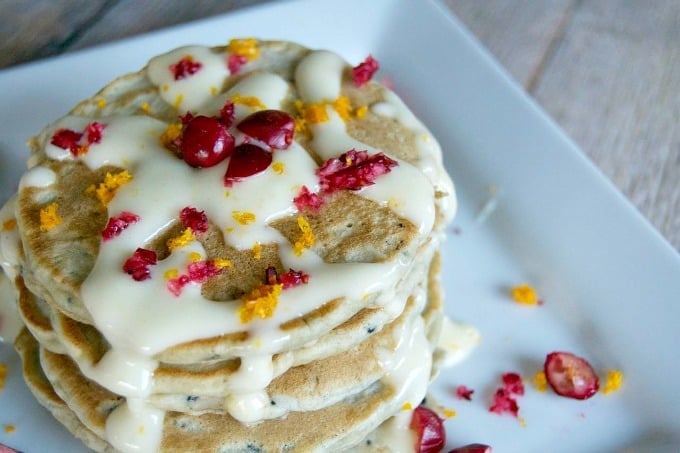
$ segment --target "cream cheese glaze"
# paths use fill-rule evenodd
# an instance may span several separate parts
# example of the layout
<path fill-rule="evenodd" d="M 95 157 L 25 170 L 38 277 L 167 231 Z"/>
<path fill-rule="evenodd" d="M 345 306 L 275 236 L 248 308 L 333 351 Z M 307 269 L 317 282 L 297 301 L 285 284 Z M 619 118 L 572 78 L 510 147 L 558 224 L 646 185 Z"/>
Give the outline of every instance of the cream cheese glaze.
<path fill-rule="evenodd" d="M 270 402 L 265 390 L 273 377 L 272 355 L 285 349 L 290 338 L 279 326 L 319 307 L 321 303 L 337 298 L 359 299 L 371 293 L 386 293 L 376 304 L 395 304 L 393 287 L 399 287 L 399 276 L 413 265 L 410 258 L 401 256 L 383 263 L 327 264 L 309 248 L 298 257 L 290 243 L 268 224 L 297 211 L 292 201 L 303 185 L 318 191 L 317 163 L 297 142 L 274 155 L 274 161 L 282 164 L 284 172 L 275 172 L 271 167 L 226 189 L 222 181 L 229 159 L 211 168 L 194 169 L 167 151 L 158 139 L 169 125 L 151 117 L 142 115 L 102 117 L 105 128 L 100 142 L 91 144 L 88 152 L 78 158 L 93 170 L 109 164 L 128 170 L 133 179 L 119 189 L 108 207 L 110 217 L 129 210 L 141 217 L 120 236 L 102 244 L 93 269 L 81 287 L 81 297 L 96 326 L 112 347 L 96 366 L 77 360 L 84 375 L 127 399 L 109 418 L 106 438 L 120 451 L 154 451 L 160 443 L 163 413 L 143 402 L 152 390 L 156 354 L 177 344 L 244 330 L 237 312 L 240 301 L 215 303 L 202 297 L 199 284 L 190 284 L 177 296 L 168 291 L 164 274 L 171 269 L 185 269 L 195 253 L 206 259 L 206 252 L 197 240 L 175 250 L 153 267 L 151 279 L 135 283 L 120 266 L 137 248 L 145 245 L 175 221 L 181 209 L 189 205 L 205 212 L 208 218 L 225 232 L 225 242 L 239 249 L 251 249 L 255 243 L 278 243 L 281 260 L 285 268 L 302 269 L 310 273 L 310 283 L 283 291 L 273 317 L 251 321 L 248 326 L 256 355 L 243 357 L 240 370 L 230 379 L 231 392 L 224 402 L 228 413 L 247 424 L 264 419 Z M 158 88 L 159 96 L 179 110 L 214 115 L 233 96 L 255 96 L 266 108 L 280 109 L 290 87 L 279 75 L 262 72 L 247 75 L 224 94 L 216 94 L 229 75 L 224 56 L 199 46 L 190 46 L 156 57 L 148 64 L 147 75 Z M 416 165 L 400 160 L 390 173 L 381 176 L 374 184 L 356 193 L 390 208 L 416 225 L 423 238 L 431 232 L 435 221 L 435 194 L 447 192 L 449 201 L 439 200 L 439 211 L 449 220 L 455 210 L 454 188 L 442 165 L 441 152 L 436 142 L 397 96 L 388 92 L 384 101 L 372 107 L 375 113 L 395 118 L 414 133 L 421 158 Z M 398 390 L 400 398 L 416 407 L 425 395 L 431 366 L 431 353 L 420 318 L 414 330 L 401 341 L 398 350 L 385 356 L 386 380 Z M 294 82 L 303 102 L 334 101 L 339 95 L 345 61 L 330 51 L 311 51 L 297 66 Z M 356 141 L 347 133 L 344 120 L 328 105 L 328 121 L 310 126 L 314 151 L 325 161 L 352 149 L 389 153 Z M 21 180 L 22 187 L 44 187 L 54 182 L 54 172 L 38 165 Z M 175 80 L 167 67 L 188 56 L 203 66 L 194 76 Z M 8 276 L 13 269 L 14 235 L 0 233 L 2 263 Z M 68 116 L 51 126 L 82 131 L 93 119 Z M 47 143 L 43 152 L 55 160 L 75 159 L 69 151 Z M 233 211 L 253 213 L 255 221 L 245 226 L 234 219 Z M 250 106 L 235 104 L 237 121 L 253 111 Z M 403 306 L 406 296 L 399 296 L 394 307 Z M 244 136 L 232 128 L 238 145 Z"/>

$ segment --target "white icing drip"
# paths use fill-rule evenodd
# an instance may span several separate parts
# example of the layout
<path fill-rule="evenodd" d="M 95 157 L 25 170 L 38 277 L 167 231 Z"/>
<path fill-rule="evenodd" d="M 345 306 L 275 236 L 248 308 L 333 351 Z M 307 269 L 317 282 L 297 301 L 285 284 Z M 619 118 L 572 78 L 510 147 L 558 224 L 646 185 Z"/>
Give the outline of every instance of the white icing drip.
<path fill-rule="evenodd" d="M 272 355 L 254 355 L 250 356 L 242 357 L 240 366 L 236 373 L 232 374 L 229 382 L 231 391 L 235 393 L 247 393 L 260 390 L 266 387 L 271 381 L 273 377 Z"/>
<path fill-rule="evenodd" d="M 450 196 L 439 200 L 441 206 L 440 210 L 447 222 L 454 217 L 457 205 L 454 185 L 443 165 L 441 147 L 428 130 L 422 123 L 395 93 L 385 89 L 385 101 L 374 105 L 371 108 L 374 113 L 395 119 L 413 132 L 416 138 L 415 142 L 419 152 L 419 161 L 417 165 L 422 174 L 426 176 L 437 191 Z"/>
<path fill-rule="evenodd" d="M 262 420 L 270 407 L 271 406 L 269 396 L 263 391 L 257 391 L 257 392 L 237 394 L 231 394 L 226 398 L 225 407 L 231 416 L 244 423 L 253 423 Z"/>
<path fill-rule="evenodd" d="M 154 58 L 148 63 L 147 73 L 150 80 L 159 87 L 159 94 L 168 104 L 173 105 L 180 111 L 195 110 L 200 108 L 221 90 L 225 78 L 230 74 L 226 64 L 225 55 L 215 53 L 206 47 L 196 46 L 186 46 Z M 187 56 L 192 57 L 194 61 L 199 62 L 203 65 L 197 72 L 179 80 L 174 80 L 174 73 L 169 67 Z"/>
<path fill-rule="evenodd" d="M 307 102 L 318 102 L 326 100 L 332 101 L 336 99 L 340 92 L 343 71 L 346 66 L 346 62 L 341 57 L 334 53 L 327 51 L 313 51 L 300 61 L 295 71 L 295 80 L 301 98 Z"/>
<path fill-rule="evenodd" d="M 41 187 L 39 188 L 47 187 L 55 183 L 56 179 L 56 174 L 51 169 L 41 166 L 35 166 L 26 172 L 22 177 L 19 183 L 19 190 L 23 190 L 27 187 Z"/>
<path fill-rule="evenodd" d="M 464 360 L 479 343 L 481 338 L 478 330 L 472 326 L 452 321 L 447 317 L 443 320 L 441 332 L 437 346 L 437 358 L 440 362 L 439 365 L 446 367 L 452 366 Z"/>
<path fill-rule="evenodd" d="M 383 381 L 397 390 L 397 399 L 401 404 L 410 403 L 411 407 L 417 407 L 425 397 L 430 377 L 432 365 L 432 359 L 431 348 L 426 337 L 423 319 L 419 316 L 409 332 L 404 332 L 404 327 L 394 334 L 399 343 L 394 354 L 383 354 L 379 359 L 380 366 L 387 371 Z"/>
<path fill-rule="evenodd" d="M 15 288 L 11 283 L 7 275 L 0 269 L 0 344 L 6 342 L 11 344 L 21 330 L 23 323 L 19 315 L 16 304 L 17 293 Z"/>
<path fill-rule="evenodd" d="M 114 347 L 108 351 L 95 365 L 87 364 L 82 360 L 78 360 L 81 371 L 85 376 L 117 394 L 135 398 L 146 398 L 150 393 L 153 373 L 158 365 L 158 362 L 141 355 L 128 352 Z"/>
<path fill-rule="evenodd" d="M 0 343 L 5 342 L 11 343 L 21 330 L 23 324 L 16 305 L 17 291 L 13 283 L 19 273 L 19 262 L 21 254 L 21 244 L 18 226 L 9 224 L 17 222 L 14 215 L 16 200 L 16 194 L 0 209 Z"/>
<path fill-rule="evenodd" d="M 0 265 L 10 280 L 13 281 L 18 274 L 20 255 L 21 257 L 21 240 L 18 227 L 15 225 L 7 228 L 7 224 L 17 222 L 14 213 L 16 201 L 16 194 L 0 209 Z"/>
<path fill-rule="evenodd" d="M 258 72 L 246 76 L 225 93 L 216 97 L 202 108 L 199 113 L 206 115 L 215 115 L 220 111 L 227 101 L 237 95 L 243 98 L 252 97 L 257 98 L 261 103 L 269 108 L 276 109 L 281 108 L 281 102 L 287 94 L 289 89 L 289 84 L 281 77 L 275 74 Z M 235 123 L 254 112 L 251 107 L 236 102 L 235 107 Z"/>
<path fill-rule="evenodd" d="M 122 453 L 138 453 L 158 451 L 161 443 L 164 415 L 164 411 L 149 407 L 145 402 L 140 400 L 129 399 L 111 413 L 107 418 L 105 428 L 107 441 L 115 448 Z"/>

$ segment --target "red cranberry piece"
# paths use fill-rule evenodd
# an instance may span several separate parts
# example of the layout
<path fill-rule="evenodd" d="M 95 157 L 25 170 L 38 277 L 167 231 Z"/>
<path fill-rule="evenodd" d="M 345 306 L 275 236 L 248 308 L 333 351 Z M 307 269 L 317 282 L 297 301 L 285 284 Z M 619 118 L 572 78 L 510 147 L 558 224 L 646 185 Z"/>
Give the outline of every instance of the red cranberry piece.
<path fill-rule="evenodd" d="M 123 210 L 119 216 L 110 218 L 105 228 L 102 232 L 103 241 L 107 241 L 118 236 L 128 227 L 132 224 L 137 222 L 141 218 L 137 215 Z"/>
<path fill-rule="evenodd" d="M 513 372 L 502 374 L 502 379 L 504 386 L 505 390 L 512 394 L 519 395 L 519 396 L 524 395 L 524 386 L 520 375 Z"/>
<path fill-rule="evenodd" d="M 272 153 L 257 146 L 252 144 L 242 144 L 235 148 L 229 162 L 227 170 L 224 177 L 224 182 L 225 186 L 229 187 L 234 183 L 244 178 L 261 172 L 268 168 L 272 161 Z"/>
<path fill-rule="evenodd" d="M 341 155 L 337 158 L 332 158 L 326 161 L 322 167 L 317 170 L 317 173 L 322 190 L 329 193 L 338 190 L 358 190 L 366 186 L 374 184 L 374 182 L 379 176 L 390 172 L 392 167 L 397 166 L 398 162 L 381 153 L 379 153 L 369 156 L 367 151 L 357 151 L 353 149 Z"/>
<path fill-rule="evenodd" d="M 474 443 L 475 444 L 470 444 L 460 447 L 455 448 L 449 451 L 449 453 L 492 453 L 492 447 L 484 444 Z"/>
<path fill-rule="evenodd" d="M 463 385 L 459 385 L 456 389 L 456 394 L 459 399 L 464 399 L 470 401 L 474 392 L 474 390 L 473 389 L 469 389 L 467 386 Z"/>
<path fill-rule="evenodd" d="M 287 149 L 292 142 L 295 126 L 294 119 L 288 113 L 278 110 L 260 110 L 248 116 L 237 125 L 238 129 L 250 136 L 265 143 L 272 148 L 277 149 Z"/>
<path fill-rule="evenodd" d="M 232 125 L 235 118 L 235 107 L 233 101 L 227 100 L 222 108 L 219 113 L 219 119 L 225 127 L 229 127 Z"/>
<path fill-rule="evenodd" d="M 374 59 L 370 54 L 364 61 L 352 69 L 352 75 L 355 86 L 360 87 L 367 83 L 379 69 L 379 65 L 378 61 Z"/>
<path fill-rule="evenodd" d="M 133 255 L 126 260 L 123 266 L 123 270 L 130 275 L 136 281 L 142 281 L 151 277 L 149 266 L 151 265 L 155 265 L 157 261 L 157 256 L 155 252 L 151 250 L 141 248 L 137 248 Z"/>
<path fill-rule="evenodd" d="M 199 211 L 195 208 L 191 207 L 184 207 L 180 212 L 180 220 L 186 228 L 191 228 L 195 232 L 199 233 L 203 233 L 207 231 L 209 227 L 207 217 L 204 211 Z"/>
<path fill-rule="evenodd" d="M 226 158 L 233 152 L 234 146 L 234 138 L 228 132 L 225 126 L 216 119 L 212 117 L 200 116 L 195 116 L 189 120 L 184 129 L 181 140 L 181 148 L 183 160 L 193 167 L 210 167 L 217 164 Z"/>
<path fill-rule="evenodd" d="M 584 359 L 568 352 L 553 352 L 547 355 L 544 366 L 544 371 L 548 382 L 553 389 L 558 395 L 581 400 L 590 398 L 599 390 L 599 380 L 597 375 L 589 363 Z"/>
<path fill-rule="evenodd" d="M 500 388 L 495 391 L 493 404 L 490 406 L 489 411 L 496 414 L 501 415 L 505 413 L 508 413 L 515 417 L 518 417 L 519 406 L 517 401 L 509 391 L 503 388 Z"/>
<path fill-rule="evenodd" d="M 79 142 L 83 134 L 69 129 L 60 129 L 56 131 L 51 139 L 51 144 L 61 148 L 70 150 L 73 155 L 77 155 L 77 150 L 79 146 Z"/>
<path fill-rule="evenodd" d="M 297 271 L 289 268 L 289 272 L 283 273 L 280 277 L 280 282 L 283 286 L 283 289 L 286 289 L 308 283 L 309 279 L 309 275 L 301 271 Z"/>
<path fill-rule="evenodd" d="M 414 410 L 410 424 L 410 428 L 416 432 L 417 436 L 416 448 L 415 451 L 419 453 L 439 453 L 444 446 L 446 441 L 446 437 L 442 419 L 434 412 L 428 408 L 421 405 Z"/>

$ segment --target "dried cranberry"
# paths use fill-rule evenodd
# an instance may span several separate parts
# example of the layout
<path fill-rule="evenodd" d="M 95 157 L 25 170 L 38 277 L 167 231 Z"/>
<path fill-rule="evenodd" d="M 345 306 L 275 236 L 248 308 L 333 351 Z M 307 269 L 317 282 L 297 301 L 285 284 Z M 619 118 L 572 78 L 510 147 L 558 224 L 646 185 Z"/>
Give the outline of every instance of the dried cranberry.
<path fill-rule="evenodd" d="M 106 241 L 118 236 L 130 225 L 137 222 L 141 218 L 137 215 L 123 210 L 119 216 L 110 218 L 105 228 L 102 232 L 102 236 L 104 241 Z"/>
<path fill-rule="evenodd" d="M 183 130 L 181 141 L 181 150 L 183 159 L 190 165 L 194 167 L 210 167 L 217 164 L 229 156 L 234 150 L 234 137 L 229 133 L 224 125 L 214 118 L 200 115 L 191 118 Z"/>
<path fill-rule="evenodd" d="M 296 271 L 290 268 L 289 271 L 282 274 L 279 278 L 280 283 L 283 285 L 283 289 L 286 289 L 303 284 L 307 284 L 309 280 L 309 275 L 301 271 Z"/>
<path fill-rule="evenodd" d="M 179 296 L 184 286 L 192 282 L 201 284 L 206 282 L 209 278 L 217 275 L 221 273 L 222 269 L 216 266 L 213 261 L 198 261 L 189 264 L 187 268 L 188 272 L 168 281 L 167 286 L 168 290 L 175 296 Z"/>
<path fill-rule="evenodd" d="M 157 261 L 157 256 L 155 252 L 151 250 L 140 248 L 138 248 L 125 262 L 123 266 L 123 270 L 132 276 L 134 280 L 139 281 L 147 280 L 151 276 L 149 268 L 150 265 L 155 265 Z"/>
<path fill-rule="evenodd" d="M 185 78 L 196 73 L 202 68 L 202 64 L 200 62 L 194 61 L 192 57 L 186 56 L 180 60 L 176 63 L 169 66 L 169 70 L 173 73 L 174 80 L 180 80 Z"/>
<path fill-rule="evenodd" d="M 250 136 L 265 143 L 272 148 L 277 149 L 287 149 L 292 142 L 295 127 L 295 123 L 293 117 L 287 113 L 279 110 L 260 110 L 244 118 L 237 126 L 238 129 Z"/>
<path fill-rule="evenodd" d="M 68 150 L 74 155 L 77 155 L 77 151 L 79 147 L 79 142 L 83 135 L 84 134 L 68 129 L 58 129 L 54 134 L 51 139 L 50 143 L 60 148 Z"/>
<path fill-rule="evenodd" d="M 229 187 L 234 183 L 244 178 L 261 172 L 268 168 L 272 161 L 272 153 L 257 146 L 252 144 L 242 144 L 235 148 L 232 155 L 226 172 L 224 178 L 224 182 L 225 186 Z"/>
<path fill-rule="evenodd" d="M 102 138 L 102 134 L 106 126 L 107 125 L 97 122 L 92 122 L 87 125 L 86 130 L 86 134 L 87 142 L 90 144 L 96 143 L 100 143 Z"/>
<path fill-rule="evenodd" d="M 226 127 L 230 127 L 234 121 L 235 115 L 235 107 L 233 101 L 227 100 L 222 108 L 219 113 L 219 118 L 222 123 Z"/>
<path fill-rule="evenodd" d="M 553 352 L 547 355 L 544 366 L 544 371 L 548 382 L 553 389 L 558 395 L 581 400 L 590 398 L 599 390 L 599 380 L 597 375 L 587 360 L 568 352 Z"/>
<path fill-rule="evenodd" d="M 499 388 L 494 395 L 494 399 L 493 403 L 489 409 L 489 411 L 500 415 L 508 413 L 515 417 L 518 417 L 519 406 L 516 400 L 509 391 L 504 388 Z"/>
<path fill-rule="evenodd" d="M 208 222 L 207 217 L 204 211 L 199 211 L 192 207 L 184 207 L 180 212 L 180 220 L 186 228 L 191 228 L 193 232 L 200 233 L 205 233 L 208 229 Z"/>
<path fill-rule="evenodd" d="M 473 393 L 474 393 L 474 390 L 468 388 L 467 386 L 463 385 L 459 385 L 456 389 L 456 394 L 459 399 L 464 399 L 470 401 Z"/>
<path fill-rule="evenodd" d="M 397 166 L 398 162 L 381 153 L 368 156 L 367 151 L 357 151 L 353 149 L 336 158 L 329 159 L 317 172 L 322 190 L 330 193 L 334 191 L 343 189 L 352 190 L 358 190 L 366 186 L 374 184 L 375 179 L 379 176 L 390 172 L 392 167 Z"/>
<path fill-rule="evenodd" d="M 352 69 L 352 75 L 355 86 L 360 87 L 367 83 L 379 69 L 379 65 L 378 61 L 374 59 L 370 54 L 364 61 Z"/>
<path fill-rule="evenodd" d="M 521 378 L 519 374 L 513 372 L 502 374 L 502 381 L 504 385 L 505 390 L 512 394 L 519 395 L 524 395 L 524 386 Z"/>
<path fill-rule="evenodd" d="M 279 278 L 278 273 L 275 267 L 270 265 L 266 268 L 265 273 L 265 284 L 270 285 L 274 285 L 279 283 Z"/>
<path fill-rule="evenodd" d="M 306 209 L 310 209 L 314 211 L 318 210 L 323 204 L 323 198 L 319 194 L 308 191 L 310 190 L 305 186 L 303 185 L 299 193 L 293 200 L 295 205 L 300 212 Z"/>
<path fill-rule="evenodd" d="M 242 66 L 247 62 L 247 58 L 241 55 L 231 54 L 227 60 L 227 65 L 229 70 L 231 74 L 235 74 L 239 72 Z"/>
<path fill-rule="evenodd" d="M 414 410 L 410 424 L 410 428 L 417 433 L 416 452 L 423 453 L 439 453 L 444 446 L 446 441 L 446 437 L 442 419 L 433 411 L 428 408 L 421 405 Z"/>
<path fill-rule="evenodd" d="M 460 447 L 455 448 L 449 451 L 449 453 L 492 453 L 492 447 L 483 444 L 473 443 L 475 444 L 470 444 Z"/>

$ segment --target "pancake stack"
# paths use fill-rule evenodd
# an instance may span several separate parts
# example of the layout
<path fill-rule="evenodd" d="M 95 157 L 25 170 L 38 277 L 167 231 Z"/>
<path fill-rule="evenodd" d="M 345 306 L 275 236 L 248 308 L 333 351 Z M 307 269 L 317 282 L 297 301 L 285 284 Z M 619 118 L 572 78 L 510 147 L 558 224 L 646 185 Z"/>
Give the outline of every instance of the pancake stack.
<path fill-rule="evenodd" d="M 308 49 L 293 43 L 243 39 L 218 48 L 184 47 L 154 58 L 141 71 L 121 77 L 31 139 L 29 166 L 17 193 L 0 212 L 0 261 L 16 290 L 19 311 L 25 326 L 14 343 L 23 359 L 25 379 L 38 400 L 77 437 L 96 451 L 335 451 L 380 443 L 380 432 L 409 423 L 411 411 L 422 402 L 436 367 L 434 357 L 443 315 L 437 250 L 455 210 L 455 195 L 436 141 L 394 93 L 370 78 L 378 65 L 371 57 L 354 67 L 332 52 Z"/>

